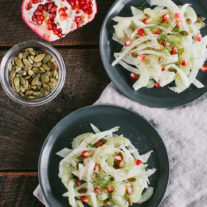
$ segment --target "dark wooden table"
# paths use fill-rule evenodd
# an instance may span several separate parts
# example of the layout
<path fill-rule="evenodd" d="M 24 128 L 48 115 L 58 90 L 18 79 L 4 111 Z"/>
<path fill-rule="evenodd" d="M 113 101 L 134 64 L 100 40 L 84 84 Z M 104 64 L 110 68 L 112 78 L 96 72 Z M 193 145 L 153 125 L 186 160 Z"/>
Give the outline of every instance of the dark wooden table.
<path fill-rule="evenodd" d="M 59 41 L 52 43 L 59 51 L 63 57 L 67 68 L 67 78 L 63 89 L 57 98 L 50 103 L 43 106 L 31 108 L 17 104 L 8 98 L 0 86 L 0 207 L 12 207 L 16 206 L 21 207 L 43 206 L 32 194 L 38 183 L 37 170 L 38 160 L 41 147 L 48 133 L 58 121 L 71 112 L 79 108 L 92 104 L 99 96 L 109 81 L 102 64 L 99 52 L 99 35 L 102 22 L 108 10 L 114 1 L 112 0 L 97 0 L 98 6 L 98 14 L 93 22 L 78 30 L 70 34 L 66 37 Z M 0 60 L 10 47 L 19 42 L 33 39 L 40 40 L 23 22 L 21 16 L 21 0 L 0 0 Z"/>

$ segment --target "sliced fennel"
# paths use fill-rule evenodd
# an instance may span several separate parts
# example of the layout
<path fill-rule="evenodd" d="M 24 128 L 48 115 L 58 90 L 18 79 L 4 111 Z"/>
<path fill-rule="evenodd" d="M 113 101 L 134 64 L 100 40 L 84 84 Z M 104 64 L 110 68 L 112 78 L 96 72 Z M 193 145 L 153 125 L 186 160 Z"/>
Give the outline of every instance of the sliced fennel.
<path fill-rule="evenodd" d="M 65 148 L 56 154 L 65 158 L 61 160 L 59 167 L 59 176 L 63 184 L 65 185 L 67 192 L 63 194 L 64 197 L 68 197 L 70 206 L 73 207 L 83 207 L 84 202 L 91 206 L 96 207 L 106 206 L 127 207 L 133 203 L 141 203 L 147 201 L 153 195 L 153 188 L 149 186 L 149 177 L 155 173 L 156 169 L 146 169 L 147 164 L 145 164 L 151 155 L 152 151 L 149 152 L 141 156 L 138 151 L 130 141 L 130 140 L 122 135 L 119 136 L 112 134 L 117 131 L 119 127 L 116 127 L 106 131 L 101 132 L 95 125 L 91 124 L 90 125 L 94 133 L 85 133 L 74 138 L 72 145 L 73 149 L 69 149 Z M 87 156 L 84 154 L 87 152 Z"/>
<path fill-rule="evenodd" d="M 112 19 L 116 22 L 114 29 L 113 39 L 123 46 L 122 51 L 114 53 L 115 60 L 112 62 L 112 66 L 119 64 L 125 69 L 132 73 L 140 75 L 133 85 L 134 90 L 138 90 L 144 87 L 151 88 L 154 86 L 164 87 L 168 85 L 174 83 L 175 86 L 168 88 L 177 93 L 181 93 L 193 84 L 198 88 L 204 87 L 204 85 L 196 79 L 199 71 L 202 67 L 206 59 L 207 36 L 199 39 L 200 31 L 204 24 L 193 9 L 190 4 L 177 5 L 171 0 L 148 0 L 148 3 L 154 8 L 145 8 L 144 11 L 131 6 L 132 17 L 123 17 L 117 16 Z M 166 21 L 166 15 L 168 19 Z"/>

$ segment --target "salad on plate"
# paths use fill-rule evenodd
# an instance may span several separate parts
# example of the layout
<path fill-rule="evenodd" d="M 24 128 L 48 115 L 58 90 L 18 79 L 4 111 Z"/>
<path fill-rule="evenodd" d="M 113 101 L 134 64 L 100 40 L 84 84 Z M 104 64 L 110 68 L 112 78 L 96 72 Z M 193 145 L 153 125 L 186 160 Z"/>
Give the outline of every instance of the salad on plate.
<path fill-rule="evenodd" d="M 207 36 L 202 37 L 201 30 L 205 26 L 204 17 L 198 16 L 190 4 L 184 4 L 183 6 L 177 5 L 171 0 L 148 0 L 149 5 L 153 8 L 146 8 L 142 10 L 131 6 L 132 17 L 123 17 L 117 16 L 112 19 L 115 21 L 113 39 L 123 46 L 122 47 L 121 51 L 114 53 L 115 60 L 113 61 L 112 66 L 119 64 L 125 69 L 129 71 L 131 78 L 135 81 L 133 85 L 134 90 L 136 91 L 144 87 L 151 88 L 155 87 L 160 88 L 167 86 L 171 90 L 177 93 L 180 93 L 189 88 L 192 84 L 199 88 L 203 88 L 204 86 L 200 81 L 196 79 L 199 71 L 207 71 L 207 66 L 204 64 L 206 59 L 207 49 Z"/>
<path fill-rule="evenodd" d="M 153 187 L 149 187 L 149 177 L 155 173 L 156 169 L 148 169 L 146 162 L 149 158 L 152 152 L 151 151 L 141 156 L 138 151 L 130 141 L 130 140 L 122 135 L 119 136 L 113 133 L 118 132 L 119 126 L 102 132 L 95 126 L 91 124 L 94 133 L 85 133 L 80 135 L 73 139 L 72 145 L 72 149 L 65 148 L 56 154 L 63 157 L 59 165 L 59 176 L 67 191 L 63 196 L 68 197 L 70 206 L 75 207 L 83 207 L 83 202 L 94 207 L 108 206 L 115 207 L 127 207 L 135 203 L 142 203 L 148 200 L 153 194 Z"/>

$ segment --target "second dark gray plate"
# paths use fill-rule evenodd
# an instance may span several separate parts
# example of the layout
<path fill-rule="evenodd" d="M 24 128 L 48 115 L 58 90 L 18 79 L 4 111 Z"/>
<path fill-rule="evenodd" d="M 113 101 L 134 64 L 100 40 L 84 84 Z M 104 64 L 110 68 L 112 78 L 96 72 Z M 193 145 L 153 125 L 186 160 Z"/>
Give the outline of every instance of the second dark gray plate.
<path fill-rule="evenodd" d="M 100 50 L 103 63 L 106 70 L 109 76 L 112 81 L 120 91 L 126 96 L 133 100 L 142 104 L 150 107 L 165 108 L 178 106 L 186 104 L 193 101 L 202 95 L 207 91 L 207 87 L 201 89 L 197 89 L 196 87 L 192 86 L 187 90 L 182 93 L 178 94 L 171 91 L 166 87 L 159 89 L 154 88 L 150 89 L 144 88 L 138 91 L 134 91 L 132 87 L 133 83 L 130 77 L 129 72 L 124 69 L 119 64 L 112 68 L 111 64 L 114 59 L 113 53 L 121 51 L 121 46 L 111 39 L 114 31 L 113 26 L 116 23 L 111 19 L 115 16 L 131 16 L 130 6 L 139 7 L 143 2 L 143 0 L 117 0 L 109 11 L 104 21 L 101 32 L 100 37 Z M 186 3 L 190 3 L 199 15 L 206 16 L 207 10 L 207 3 L 203 0 L 175 0 L 174 2 L 179 5 L 182 5 Z M 206 87 L 207 85 L 207 73 L 199 72 L 198 78 Z M 203 35 L 207 35 L 207 27 L 201 31 Z"/>
<path fill-rule="evenodd" d="M 150 185 L 155 188 L 152 198 L 147 202 L 140 205 L 136 204 L 132 206 L 137 207 L 157 207 L 162 199 L 167 186 L 169 173 L 169 166 L 167 152 L 163 142 L 161 138 L 152 126 L 145 120 L 137 114 L 133 112 L 123 108 L 107 105 L 100 105 L 96 106 L 92 106 L 83 108 L 68 115 L 55 126 L 48 136 L 42 148 L 39 161 L 39 180 L 44 197 L 49 207 L 69 207 L 68 199 L 61 196 L 67 191 L 58 176 L 59 163 L 62 159 L 55 153 L 66 147 L 71 149 L 71 143 L 74 137 L 86 132 L 91 132 L 90 123 L 95 124 L 101 130 L 106 130 L 120 125 L 120 129 L 117 134 L 122 134 L 131 140 L 131 141 L 139 151 L 142 154 L 152 150 L 153 152 L 148 162 L 150 168 L 156 168 L 157 170 L 155 174 L 150 177 Z"/>

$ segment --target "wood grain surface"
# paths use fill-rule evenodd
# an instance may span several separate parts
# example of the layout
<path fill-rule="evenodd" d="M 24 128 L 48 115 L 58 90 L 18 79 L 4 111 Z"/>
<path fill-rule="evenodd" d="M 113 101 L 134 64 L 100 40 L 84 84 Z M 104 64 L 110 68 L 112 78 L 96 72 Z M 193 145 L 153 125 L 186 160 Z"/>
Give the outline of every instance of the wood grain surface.
<path fill-rule="evenodd" d="M 37 35 L 33 33 L 31 29 L 23 22 L 21 14 L 21 4 L 22 0 L 0 0 L 0 24 L 1 28 L 0 41 L 0 46 L 12 46 L 17 43 L 23 41 L 34 39 L 37 40 L 41 40 Z M 113 0 L 97 0 L 98 12 L 94 20 L 94 21 L 74 32 L 69 34 L 64 38 L 51 44 L 56 45 L 65 45 L 63 46 L 72 45 L 98 45 L 100 29 L 104 18 L 107 12 L 110 7 L 114 2 Z"/>

